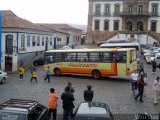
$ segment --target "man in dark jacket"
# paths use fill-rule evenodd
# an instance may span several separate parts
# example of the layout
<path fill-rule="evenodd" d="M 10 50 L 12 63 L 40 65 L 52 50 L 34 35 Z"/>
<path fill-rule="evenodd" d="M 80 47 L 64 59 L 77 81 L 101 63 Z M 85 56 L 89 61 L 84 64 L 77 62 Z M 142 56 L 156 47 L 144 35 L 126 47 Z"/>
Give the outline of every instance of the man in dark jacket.
<path fill-rule="evenodd" d="M 144 91 L 144 87 L 147 85 L 144 81 L 144 77 L 142 73 L 141 76 L 140 80 L 139 78 L 138 86 L 138 90 L 139 92 L 135 98 L 136 102 L 139 97 L 140 97 L 139 101 L 142 102 L 144 102 L 142 98 L 143 96 Z"/>
<path fill-rule="evenodd" d="M 92 102 L 93 97 L 93 93 L 92 89 L 91 91 L 92 87 L 91 85 L 87 85 L 87 90 L 84 91 L 84 101 L 87 102 Z"/>
<path fill-rule="evenodd" d="M 152 62 L 152 72 L 155 73 L 156 71 L 156 63 L 155 58 Z"/>
<path fill-rule="evenodd" d="M 70 91 L 70 87 L 67 86 L 65 89 L 66 90 L 62 93 L 61 98 L 63 102 L 63 107 L 62 105 L 63 109 L 63 120 L 67 120 L 69 116 L 72 118 L 73 118 L 73 111 L 74 105 L 73 101 L 75 100 L 73 95 Z"/>

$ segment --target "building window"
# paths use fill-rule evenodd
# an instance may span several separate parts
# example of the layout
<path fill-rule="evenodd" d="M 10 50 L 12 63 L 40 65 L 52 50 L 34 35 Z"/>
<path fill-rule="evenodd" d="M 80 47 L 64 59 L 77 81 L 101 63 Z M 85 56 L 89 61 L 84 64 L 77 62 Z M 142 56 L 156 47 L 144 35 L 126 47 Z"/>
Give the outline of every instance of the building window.
<path fill-rule="evenodd" d="M 52 37 L 50 37 L 50 45 L 52 45 Z"/>
<path fill-rule="evenodd" d="M 95 6 L 95 15 L 98 15 L 99 17 L 100 13 L 100 5 L 99 4 Z"/>
<path fill-rule="evenodd" d="M 42 46 L 44 46 L 44 36 L 42 36 Z"/>
<path fill-rule="evenodd" d="M 35 46 L 35 36 L 32 36 L 32 46 Z"/>
<path fill-rule="evenodd" d="M 110 15 L 110 5 L 108 4 L 106 5 L 105 6 L 104 15 Z"/>
<path fill-rule="evenodd" d="M 139 5 L 138 13 L 141 14 L 143 13 L 143 5 Z"/>
<path fill-rule="evenodd" d="M 151 30 L 152 32 L 156 32 L 157 26 L 157 21 L 151 21 Z"/>
<path fill-rule="evenodd" d="M 119 21 L 114 21 L 114 30 L 119 30 Z"/>
<path fill-rule="evenodd" d="M 25 36 L 23 35 L 21 35 L 21 47 L 25 47 Z"/>
<path fill-rule="evenodd" d="M 104 30 L 109 30 L 109 21 L 107 20 L 105 21 L 104 22 Z"/>
<path fill-rule="evenodd" d="M 40 38 L 41 37 L 37 36 L 37 46 L 40 46 Z"/>
<path fill-rule="evenodd" d="M 115 15 L 119 15 L 120 13 L 120 4 L 116 4 L 115 7 Z"/>
<path fill-rule="evenodd" d="M 152 3 L 152 14 L 157 14 L 158 12 L 158 4 L 154 3 L 153 5 Z"/>
<path fill-rule="evenodd" d="M 95 20 L 95 30 L 99 30 L 99 23 L 100 25 L 99 21 L 100 20 Z"/>
<path fill-rule="evenodd" d="M 6 44 L 5 49 L 6 51 L 5 50 L 6 54 L 12 54 L 13 52 L 13 35 L 7 35 L 6 38 Z"/>
<path fill-rule="evenodd" d="M 27 47 L 30 47 L 30 35 L 28 35 L 27 38 Z"/>
<path fill-rule="evenodd" d="M 132 5 L 129 5 L 128 8 L 128 13 L 132 13 Z"/>

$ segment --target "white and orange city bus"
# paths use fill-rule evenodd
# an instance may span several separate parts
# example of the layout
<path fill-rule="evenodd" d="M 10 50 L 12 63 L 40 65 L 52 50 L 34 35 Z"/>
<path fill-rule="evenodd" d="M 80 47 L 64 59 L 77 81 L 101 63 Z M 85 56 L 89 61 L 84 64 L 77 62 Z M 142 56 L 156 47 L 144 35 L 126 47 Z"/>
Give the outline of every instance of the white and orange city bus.
<path fill-rule="evenodd" d="M 93 78 L 97 79 L 103 76 L 111 76 L 126 77 L 130 75 L 133 71 L 137 69 L 136 54 L 136 49 L 134 48 L 114 48 L 110 49 L 106 48 L 98 48 L 94 49 L 79 49 L 59 50 L 54 50 L 46 51 L 44 61 L 45 59 L 44 70 L 46 71 L 48 66 L 50 66 L 50 70 L 53 71 L 54 74 L 58 76 L 62 74 L 74 74 L 85 75 L 89 75 L 93 76 Z"/>

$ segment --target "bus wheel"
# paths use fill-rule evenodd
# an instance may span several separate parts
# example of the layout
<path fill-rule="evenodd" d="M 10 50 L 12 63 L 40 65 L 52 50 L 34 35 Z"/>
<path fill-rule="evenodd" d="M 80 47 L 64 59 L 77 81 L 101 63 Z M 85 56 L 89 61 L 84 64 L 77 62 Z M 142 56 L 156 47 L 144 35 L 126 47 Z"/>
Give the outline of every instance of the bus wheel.
<path fill-rule="evenodd" d="M 97 70 L 94 70 L 92 73 L 92 77 L 95 79 L 99 79 L 101 77 L 101 73 Z"/>
<path fill-rule="evenodd" d="M 61 74 L 60 68 L 59 70 L 58 68 L 54 70 L 56 76 L 62 75 Z"/>

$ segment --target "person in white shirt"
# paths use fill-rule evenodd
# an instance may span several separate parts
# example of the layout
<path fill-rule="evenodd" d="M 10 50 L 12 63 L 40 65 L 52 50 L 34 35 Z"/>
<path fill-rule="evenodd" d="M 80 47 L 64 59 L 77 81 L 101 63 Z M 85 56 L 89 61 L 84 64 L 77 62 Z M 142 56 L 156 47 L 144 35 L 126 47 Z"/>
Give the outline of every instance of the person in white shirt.
<path fill-rule="evenodd" d="M 153 87 L 154 93 L 154 104 L 157 105 L 158 104 L 158 100 L 160 96 L 160 77 L 158 75 L 154 81 Z"/>
<path fill-rule="evenodd" d="M 131 84 L 134 97 L 135 95 L 135 90 L 137 90 L 137 85 L 138 75 L 139 75 L 136 69 L 134 72 L 135 73 L 132 73 L 130 77 L 131 77 L 132 83 Z"/>

